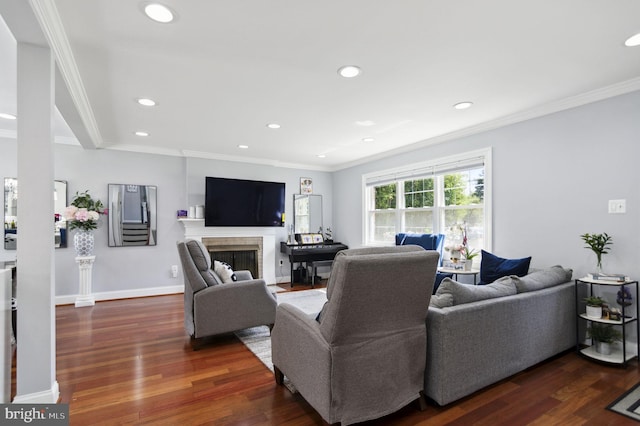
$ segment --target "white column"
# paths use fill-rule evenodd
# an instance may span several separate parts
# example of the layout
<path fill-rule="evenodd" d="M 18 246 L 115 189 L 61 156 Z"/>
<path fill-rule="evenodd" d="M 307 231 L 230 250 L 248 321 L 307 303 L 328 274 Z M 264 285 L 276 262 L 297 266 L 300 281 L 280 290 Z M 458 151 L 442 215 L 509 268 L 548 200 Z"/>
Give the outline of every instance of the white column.
<path fill-rule="evenodd" d="M 17 393 L 14 403 L 55 403 L 60 395 L 56 375 L 54 241 L 53 237 L 54 215 L 53 185 L 54 177 L 53 132 L 52 126 L 54 103 L 54 59 L 50 49 L 32 44 L 17 42 L 17 146 L 19 191 L 17 261 L 18 269 L 16 295 L 19 307 L 17 311 Z"/>
<path fill-rule="evenodd" d="M 79 268 L 79 292 L 75 302 L 75 307 L 95 306 L 95 299 L 92 293 L 92 268 L 95 260 L 95 256 L 79 256 L 75 258 Z"/>

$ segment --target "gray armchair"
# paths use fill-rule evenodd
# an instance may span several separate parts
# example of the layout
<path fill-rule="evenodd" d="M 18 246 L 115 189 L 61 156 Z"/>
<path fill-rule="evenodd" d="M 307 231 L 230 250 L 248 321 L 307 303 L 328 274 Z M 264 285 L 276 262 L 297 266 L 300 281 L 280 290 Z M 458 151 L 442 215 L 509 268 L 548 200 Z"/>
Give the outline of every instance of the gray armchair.
<path fill-rule="evenodd" d="M 177 246 L 184 273 L 184 327 L 192 339 L 192 347 L 197 350 L 199 344 L 198 338 L 225 333 L 260 325 L 273 325 L 277 305 L 276 294 L 268 289 L 263 279 L 253 279 L 249 271 L 235 271 L 238 281 L 232 283 L 224 284 L 211 268 L 211 259 L 209 253 L 200 241 L 190 240 L 182 242 L 177 242 Z"/>
<path fill-rule="evenodd" d="M 344 250 L 336 255 L 327 287 L 328 300 L 317 320 L 309 317 L 293 306 L 285 303 L 278 306 L 275 324 L 272 333 L 272 356 L 276 382 L 281 385 L 285 375 L 310 405 L 329 423 L 349 424 L 378 418 L 396 411 L 416 399 L 424 403 L 423 388 L 426 352 L 426 318 L 439 257 L 439 253 L 416 246 L 399 246 Z"/>

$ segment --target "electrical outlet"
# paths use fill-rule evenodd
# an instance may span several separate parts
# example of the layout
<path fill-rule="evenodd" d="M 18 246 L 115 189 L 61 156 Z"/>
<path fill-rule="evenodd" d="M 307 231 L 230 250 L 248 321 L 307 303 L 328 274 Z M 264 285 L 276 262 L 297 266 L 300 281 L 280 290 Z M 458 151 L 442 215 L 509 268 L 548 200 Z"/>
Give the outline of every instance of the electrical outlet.
<path fill-rule="evenodd" d="M 176 265 L 172 265 L 171 268 L 171 274 L 173 278 L 177 278 L 178 274 L 178 266 Z"/>

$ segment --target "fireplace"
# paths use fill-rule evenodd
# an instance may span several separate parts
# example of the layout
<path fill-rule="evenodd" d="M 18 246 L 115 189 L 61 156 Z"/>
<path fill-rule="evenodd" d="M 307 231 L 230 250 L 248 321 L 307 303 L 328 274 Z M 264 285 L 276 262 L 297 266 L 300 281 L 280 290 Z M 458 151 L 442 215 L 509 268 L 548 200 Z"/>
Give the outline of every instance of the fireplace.
<path fill-rule="evenodd" d="M 202 242 L 210 253 L 212 261 L 217 260 L 225 262 L 231 265 L 232 269 L 237 270 L 249 270 L 254 278 L 263 278 L 263 241 L 262 237 L 203 237 Z"/>

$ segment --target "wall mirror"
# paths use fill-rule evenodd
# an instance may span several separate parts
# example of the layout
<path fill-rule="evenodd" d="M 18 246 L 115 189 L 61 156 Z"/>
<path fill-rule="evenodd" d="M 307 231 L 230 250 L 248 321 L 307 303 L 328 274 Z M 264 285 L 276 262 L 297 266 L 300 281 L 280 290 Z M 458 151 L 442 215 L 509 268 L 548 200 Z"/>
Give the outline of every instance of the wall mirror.
<path fill-rule="evenodd" d="M 5 250 L 15 250 L 17 246 L 19 224 L 18 219 L 18 180 L 15 178 L 4 178 L 4 246 Z M 67 227 L 63 215 L 65 209 L 67 205 L 67 181 L 56 180 L 54 183 L 54 190 L 53 194 L 54 202 L 54 218 L 53 223 L 54 243 L 56 248 L 67 247 Z"/>
<path fill-rule="evenodd" d="M 322 209 L 322 195 L 298 194 L 294 194 L 294 233 L 298 234 L 311 233 L 322 233 L 323 220 Z"/>
<path fill-rule="evenodd" d="M 126 184 L 108 184 L 108 220 L 109 236 L 108 243 L 109 247 L 132 246 L 152 246 L 157 244 L 157 217 L 156 210 L 157 186 Z"/>

